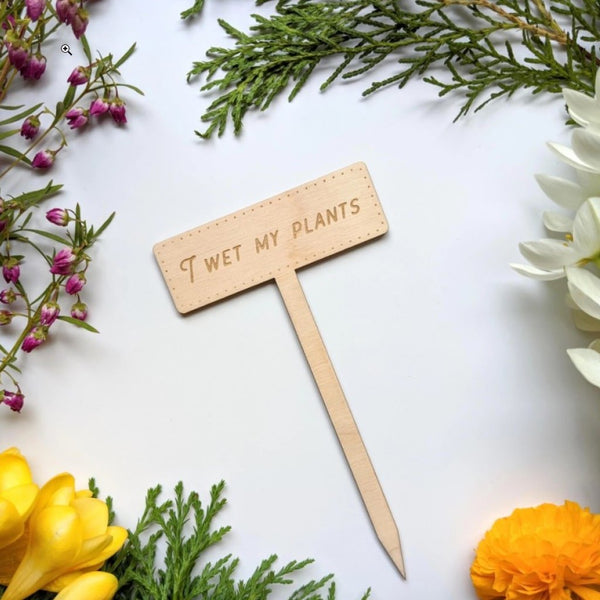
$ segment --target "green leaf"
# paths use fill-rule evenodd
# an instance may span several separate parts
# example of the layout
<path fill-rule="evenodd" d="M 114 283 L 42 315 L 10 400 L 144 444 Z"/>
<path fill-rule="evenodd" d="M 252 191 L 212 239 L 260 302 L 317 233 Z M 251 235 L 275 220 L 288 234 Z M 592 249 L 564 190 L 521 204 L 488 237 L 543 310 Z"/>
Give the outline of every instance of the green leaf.
<path fill-rule="evenodd" d="M 50 180 L 46 187 L 34 191 L 23 193 L 18 196 L 11 198 L 16 202 L 17 202 L 22 209 L 26 209 L 37 204 L 46 198 L 58 192 L 63 187 L 62 184 L 54 185 L 52 180 Z"/>
<path fill-rule="evenodd" d="M 205 0 L 195 0 L 193 6 L 181 12 L 180 15 L 181 19 L 188 19 L 192 17 L 200 14 L 204 6 Z"/>
<path fill-rule="evenodd" d="M 140 95 L 144 96 L 144 92 L 140 89 L 133 85 L 129 84 L 122 83 L 118 83 L 117 86 L 120 87 L 124 87 L 130 89 L 134 91 Z"/>
<path fill-rule="evenodd" d="M 111 223 L 114 218 L 116 214 L 114 211 L 98 229 L 97 231 L 93 232 L 92 231 L 93 227 L 90 231 L 90 237 L 94 236 L 93 237 L 94 239 L 98 238 Z"/>
<path fill-rule="evenodd" d="M 70 108 L 76 93 L 76 87 L 72 85 L 69 85 L 68 89 L 62 102 L 63 106 L 63 110 L 66 110 Z M 57 111 L 57 115 L 59 114 Z"/>
<path fill-rule="evenodd" d="M 136 48 L 136 43 L 134 43 L 125 53 L 113 66 L 114 69 L 117 69 L 128 60 L 135 50 Z"/>
<path fill-rule="evenodd" d="M 66 238 L 60 236 L 49 232 L 44 230 L 32 229 L 25 228 L 21 230 L 29 233 L 33 233 L 51 240 L 67 246 L 71 246 L 71 241 Z"/>
<path fill-rule="evenodd" d="M 31 166 L 31 160 L 22 153 L 15 149 L 8 146 L 0 145 L 0 152 L 11 156 Z"/>
<path fill-rule="evenodd" d="M 18 133 L 19 133 L 20 129 L 13 129 L 15 130 L 10 130 L 3 132 L 0 133 L 0 139 L 4 139 L 12 136 Z"/>
<path fill-rule="evenodd" d="M 80 42 L 82 46 L 85 55 L 88 61 L 88 63 L 92 63 L 92 56 L 89 44 L 85 35 L 80 36 Z"/>
<path fill-rule="evenodd" d="M 22 120 L 33 113 L 41 107 L 43 103 L 39 103 L 15 115 L 0 122 L 0 126 L 6 125 L 17 121 Z"/>
<path fill-rule="evenodd" d="M 0 110 L 17 110 L 23 107 L 24 105 L 9 106 L 7 105 L 0 105 Z"/>
<path fill-rule="evenodd" d="M 84 321 L 79 320 L 68 316 L 58 316 L 58 319 L 72 324 L 78 327 L 94 333 L 99 333 L 99 331 L 89 324 Z"/>

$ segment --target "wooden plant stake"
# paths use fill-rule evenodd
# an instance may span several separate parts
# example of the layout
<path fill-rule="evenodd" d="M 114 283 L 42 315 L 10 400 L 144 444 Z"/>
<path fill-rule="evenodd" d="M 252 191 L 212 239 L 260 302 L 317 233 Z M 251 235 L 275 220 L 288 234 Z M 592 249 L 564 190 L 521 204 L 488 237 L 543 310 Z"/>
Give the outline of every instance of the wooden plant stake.
<path fill-rule="evenodd" d="M 215 302 L 262 283 L 274 279 L 280 292 L 379 540 L 403 577 L 405 571 L 398 531 L 385 497 L 297 277 L 295 270 L 380 236 L 387 232 L 388 226 L 365 164 L 356 163 L 227 216 L 158 243 L 154 247 L 154 253 L 178 311 L 183 314 Z"/>

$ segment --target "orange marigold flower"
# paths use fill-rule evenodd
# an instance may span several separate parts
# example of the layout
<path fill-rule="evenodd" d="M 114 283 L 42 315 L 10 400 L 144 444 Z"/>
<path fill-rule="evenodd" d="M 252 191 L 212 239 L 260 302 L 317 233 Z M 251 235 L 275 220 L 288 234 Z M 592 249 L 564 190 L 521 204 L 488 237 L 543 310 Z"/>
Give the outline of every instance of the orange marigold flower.
<path fill-rule="evenodd" d="M 509 516 L 497 520 L 479 544 L 471 570 L 471 578 L 478 596 L 482 600 L 600 600 L 600 515 L 592 514 L 588 508 L 583 509 L 575 502 L 566 501 L 564 505 L 543 504 L 534 508 L 517 509 Z"/>

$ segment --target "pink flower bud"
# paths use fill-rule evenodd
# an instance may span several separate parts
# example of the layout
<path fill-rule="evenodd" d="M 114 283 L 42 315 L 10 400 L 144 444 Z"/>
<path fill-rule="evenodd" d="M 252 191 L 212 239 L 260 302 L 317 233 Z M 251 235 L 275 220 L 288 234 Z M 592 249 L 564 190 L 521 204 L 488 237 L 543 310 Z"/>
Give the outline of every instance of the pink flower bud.
<path fill-rule="evenodd" d="M 110 102 L 109 106 L 109 110 L 111 115 L 116 123 L 122 124 L 127 123 L 126 115 L 126 111 L 124 103 L 120 98 L 115 98 Z"/>
<path fill-rule="evenodd" d="M 90 72 L 89 68 L 79 66 L 72 71 L 67 80 L 70 84 L 74 86 L 78 86 L 84 84 L 88 82 L 90 76 Z"/>
<path fill-rule="evenodd" d="M 41 15 L 44 9 L 45 5 L 45 0 L 25 0 L 26 5 L 27 9 L 27 15 L 32 21 L 36 21 Z"/>
<path fill-rule="evenodd" d="M 21 346 L 21 349 L 25 352 L 29 353 L 43 343 L 46 339 L 46 329 L 43 327 L 34 327 L 25 337 Z"/>
<path fill-rule="evenodd" d="M 73 253 L 71 249 L 66 248 L 61 250 L 54 256 L 53 263 L 50 269 L 51 273 L 59 275 L 66 275 L 72 273 L 74 266 L 74 262 L 76 258 L 75 254 Z"/>
<path fill-rule="evenodd" d="M 20 72 L 24 79 L 28 79 L 39 80 L 45 71 L 46 67 L 46 58 L 40 54 L 36 54 L 36 55 L 28 57 L 27 61 L 20 70 Z"/>
<path fill-rule="evenodd" d="M 71 317 L 78 320 L 85 321 L 87 317 L 87 305 L 81 302 L 77 302 L 72 306 L 71 311 Z"/>
<path fill-rule="evenodd" d="M 91 104 L 89 110 L 89 115 L 101 115 L 106 113 L 109 109 L 109 103 L 104 99 L 96 98 Z"/>
<path fill-rule="evenodd" d="M 82 272 L 73 275 L 68 279 L 65 285 L 65 290 L 68 294 L 73 295 L 78 294 L 83 288 L 86 282 L 85 274 Z"/>
<path fill-rule="evenodd" d="M 86 124 L 88 120 L 87 111 L 81 108 L 73 108 L 66 113 L 65 116 L 71 129 L 79 128 Z"/>
<path fill-rule="evenodd" d="M 40 121 L 36 115 L 33 115 L 26 118 L 21 127 L 20 135 L 24 137 L 29 140 L 34 138 L 39 133 Z"/>
<path fill-rule="evenodd" d="M 70 24 L 73 18 L 77 11 L 77 5 L 76 0 L 57 0 L 56 6 L 56 10 L 58 17 L 60 21 L 66 24 Z"/>
<path fill-rule="evenodd" d="M 0 310 L 0 326 L 2 326 L 7 325 L 11 323 L 13 317 L 13 313 L 9 311 L 5 310 Z"/>
<path fill-rule="evenodd" d="M 17 259 L 13 258 L 10 258 L 4 262 L 2 269 L 4 279 L 8 283 L 17 283 L 19 279 L 20 275 L 20 268 Z"/>
<path fill-rule="evenodd" d="M 59 315 L 60 309 L 59 305 L 55 302 L 47 302 L 42 305 L 40 312 L 40 324 L 48 327 L 53 324 Z"/>
<path fill-rule="evenodd" d="M 58 208 L 54 208 L 47 211 L 46 215 L 46 219 L 50 222 L 56 225 L 61 226 L 65 226 L 69 223 L 70 219 L 67 209 Z"/>
<path fill-rule="evenodd" d="M 78 40 L 85 32 L 89 21 L 88 12 L 84 8 L 80 7 L 73 16 L 71 21 L 71 25 L 73 33 Z"/>
<path fill-rule="evenodd" d="M 25 65 L 28 59 L 29 55 L 27 49 L 21 45 L 19 41 L 7 44 L 8 52 L 8 56 L 10 64 L 18 70 L 22 69 Z"/>
<path fill-rule="evenodd" d="M 10 304 L 16 301 L 16 295 L 13 289 L 9 288 L 0 291 L 0 302 L 4 304 Z"/>
<path fill-rule="evenodd" d="M 34 157 L 32 164 L 33 168 L 45 169 L 49 168 L 53 165 L 56 152 L 48 149 L 38 152 Z"/>
<path fill-rule="evenodd" d="M 24 398 L 23 394 L 19 392 L 15 393 L 7 391 L 3 391 L 0 395 L 1 401 L 5 404 L 12 410 L 16 412 L 20 412 L 23 406 L 24 402 Z"/>

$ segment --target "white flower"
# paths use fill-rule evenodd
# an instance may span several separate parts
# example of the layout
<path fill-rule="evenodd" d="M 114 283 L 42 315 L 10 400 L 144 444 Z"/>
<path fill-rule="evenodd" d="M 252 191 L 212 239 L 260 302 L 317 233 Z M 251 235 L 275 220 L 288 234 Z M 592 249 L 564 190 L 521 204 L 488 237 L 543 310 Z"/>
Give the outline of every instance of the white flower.
<path fill-rule="evenodd" d="M 594 98 L 574 90 L 563 89 L 563 95 L 571 118 L 583 128 L 574 131 L 572 138 L 572 148 L 556 143 L 548 143 L 549 147 L 565 162 L 578 170 L 592 174 L 600 174 L 600 68 L 596 74 Z"/>
<path fill-rule="evenodd" d="M 588 382 L 600 388 L 600 339 L 595 339 L 588 348 L 582 348 L 568 349 L 567 352 L 574 365 Z"/>
<path fill-rule="evenodd" d="M 568 235 L 565 240 L 551 239 L 544 239 L 536 241 L 521 243 L 519 247 L 522 254 L 532 265 L 511 264 L 511 267 L 521 274 L 538 279 L 545 280 L 559 279 L 568 274 L 566 267 L 579 267 L 596 260 L 600 260 L 600 197 L 594 197 L 584 201 L 577 211 L 572 226 L 572 235 Z M 560 232 L 558 220 L 561 216 L 550 213 L 545 216 L 545 222 L 555 220 L 547 224 L 554 225 Z M 567 218 L 563 218 L 563 228 L 568 224 Z"/>

